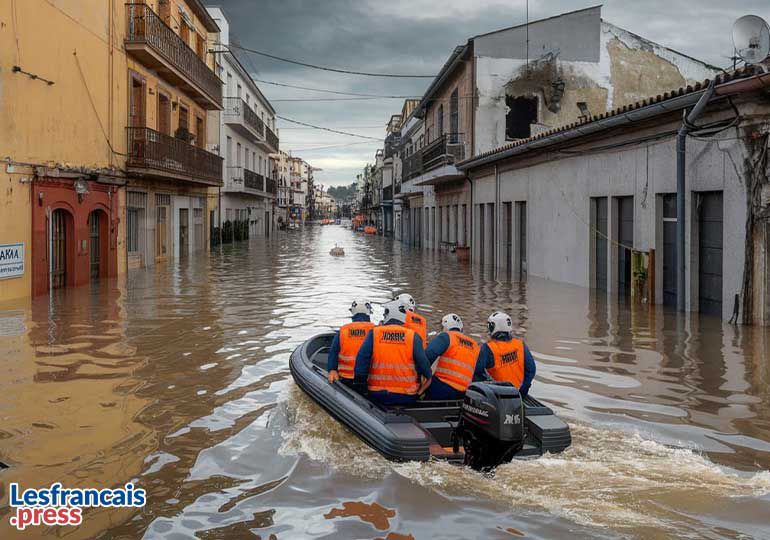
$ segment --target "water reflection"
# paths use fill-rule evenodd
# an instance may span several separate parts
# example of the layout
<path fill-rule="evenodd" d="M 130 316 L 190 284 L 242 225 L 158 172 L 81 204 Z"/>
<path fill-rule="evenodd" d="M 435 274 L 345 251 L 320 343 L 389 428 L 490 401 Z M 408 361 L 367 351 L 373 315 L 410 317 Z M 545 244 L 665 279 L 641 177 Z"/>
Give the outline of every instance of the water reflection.
<path fill-rule="evenodd" d="M 770 511 L 770 434 L 769 333 L 766 329 L 734 327 L 709 318 L 683 317 L 664 309 L 620 304 L 604 294 L 532 278 L 526 283 L 502 283 L 444 253 L 414 252 L 388 240 L 353 234 L 338 227 L 317 228 L 234 246 L 184 263 L 131 274 L 126 285 L 113 282 L 62 292 L 53 298 L 0 307 L 0 348 L 4 359 L 0 406 L 6 420 L 0 428 L 0 460 L 11 464 L 2 479 L 37 487 L 61 480 L 66 486 L 114 486 L 131 480 L 148 490 L 148 506 L 139 512 L 88 511 L 83 527 L 65 532 L 75 538 L 170 538 L 309 537 L 420 538 L 433 536 L 439 523 L 443 538 L 573 537 L 578 538 L 769 535 L 766 517 Z M 483 340 L 489 312 L 506 309 L 540 362 L 533 392 L 553 405 L 574 425 L 574 447 L 563 455 L 502 467 L 492 479 L 445 464 L 390 464 L 331 419 L 291 383 L 287 361 L 292 350 L 307 337 L 345 322 L 350 298 L 364 295 L 379 303 L 404 290 L 413 293 L 434 334 L 445 312 L 459 312 L 472 335 Z M 328 255 L 336 242 L 345 248 L 345 258 Z M 10 533 L 3 518 L 0 534 Z"/>

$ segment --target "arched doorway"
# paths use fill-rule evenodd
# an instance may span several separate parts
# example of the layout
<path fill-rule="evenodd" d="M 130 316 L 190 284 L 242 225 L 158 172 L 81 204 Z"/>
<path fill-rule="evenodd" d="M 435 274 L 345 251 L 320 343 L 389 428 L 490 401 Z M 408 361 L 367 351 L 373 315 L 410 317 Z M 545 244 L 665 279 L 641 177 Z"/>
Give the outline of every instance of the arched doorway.
<path fill-rule="evenodd" d="M 67 239 L 68 235 L 68 226 L 69 216 L 66 210 L 62 209 L 56 209 L 51 213 L 50 244 L 49 248 L 50 258 L 50 289 L 66 288 L 68 276 L 68 259 L 67 255 L 68 243 Z"/>
<path fill-rule="evenodd" d="M 88 217 L 89 243 L 90 265 L 90 279 L 95 280 L 107 275 L 108 259 L 108 233 L 107 229 L 108 223 L 108 218 L 105 212 L 98 210 L 93 210 Z"/>

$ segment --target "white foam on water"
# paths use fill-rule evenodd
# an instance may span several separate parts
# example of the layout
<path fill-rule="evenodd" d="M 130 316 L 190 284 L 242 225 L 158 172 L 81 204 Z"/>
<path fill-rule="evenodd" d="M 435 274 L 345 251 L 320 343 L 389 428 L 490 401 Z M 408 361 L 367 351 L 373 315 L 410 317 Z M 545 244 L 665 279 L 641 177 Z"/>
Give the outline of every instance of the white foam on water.
<path fill-rule="evenodd" d="M 648 435 L 615 429 L 600 429 L 577 423 L 571 423 L 573 443 L 565 452 L 535 459 L 517 460 L 497 468 L 492 476 L 440 461 L 425 463 L 390 463 L 350 433 L 295 386 L 291 386 L 287 394 L 286 406 L 288 422 L 280 452 L 285 455 L 301 454 L 347 473 L 380 480 L 393 471 L 425 487 L 434 488 L 446 496 L 471 496 L 516 508 L 525 508 L 546 512 L 582 525 L 624 529 L 651 527 L 661 530 L 673 530 L 678 527 L 671 517 L 680 514 L 697 514 L 700 510 L 711 511 L 721 503 L 740 497 L 760 497 L 770 494 L 770 471 L 744 473 L 716 465 L 695 449 L 666 446 L 651 439 Z"/>

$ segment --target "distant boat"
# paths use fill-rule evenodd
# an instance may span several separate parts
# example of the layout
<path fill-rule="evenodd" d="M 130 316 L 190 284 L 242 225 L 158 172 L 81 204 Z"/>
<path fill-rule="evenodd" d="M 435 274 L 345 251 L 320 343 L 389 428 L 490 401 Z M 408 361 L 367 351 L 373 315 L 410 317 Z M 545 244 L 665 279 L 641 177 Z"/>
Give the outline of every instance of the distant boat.
<path fill-rule="evenodd" d="M 334 246 L 330 251 L 330 255 L 337 257 L 343 256 L 345 255 L 344 248 L 339 246 L 335 244 L 335 248 Z"/>

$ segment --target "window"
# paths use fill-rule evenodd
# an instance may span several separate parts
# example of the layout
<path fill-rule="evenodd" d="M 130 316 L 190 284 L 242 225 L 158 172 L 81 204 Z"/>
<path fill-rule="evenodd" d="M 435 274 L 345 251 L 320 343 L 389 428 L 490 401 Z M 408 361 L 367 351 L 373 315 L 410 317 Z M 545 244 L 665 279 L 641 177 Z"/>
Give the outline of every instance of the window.
<path fill-rule="evenodd" d="M 228 166 L 232 166 L 232 158 L 233 160 L 232 151 L 232 138 L 229 136 L 227 136 L 226 141 L 226 157 Z"/>
<path fill-rule="evenodd" d="M 509 110 L 506 116 L 506 139 L 516 139 L 527 138 L 531 136 L 531 124 L 538 122 L 538 98 L 534 96 L 530 97 L 526 97 L 522 96 L 518 97 L 506 96 L 506 104 Z"/>
<path fill-rule="evenodd" d="M 228 96 L 232 96 L 233 90 L 233 78 L 231 73 L 227 71 L 227 90 Z"/>
<path fill-rule="evenodd" d="M 170 98 L 166 95 L 164 93 L 158 92 L 158 132 L 168 135 L 171 135 L 171 105 Z"/>
<path fill-rule="evenodd" d="M 239 84 L 237 84 L 236 95 L 236 97 L 240 98 L 242 94 L 242 86 Z"/>
<path fill-rule="evenodd" d="M 450 143 L 458 143 L 459 123 L 459 106 L 458 102 L 459 98 L 458 92 L 458 88 L 455 88 L 451 95 L 450 100 Z"/>
<path fill-rule="evenodd" d="M 189 130 L 189 109 L 185 106 L 180 104 L 179 111 L 179 129 Z"/>
<path fill-rule="evenodd" d="M 241 167 L 241 150 L 242 148 L 240 143 L 237 143 L 236 154 L 236 165 L 237 167 Z"/>
<path fill-rule="evenodd" d="M 444 132 L 443 117 L 443 104 L 439 106 L 437 113 L 437 117 L 436 121 L 437 125 L 438 135 L 440 137 L 442 136 Z"/>

